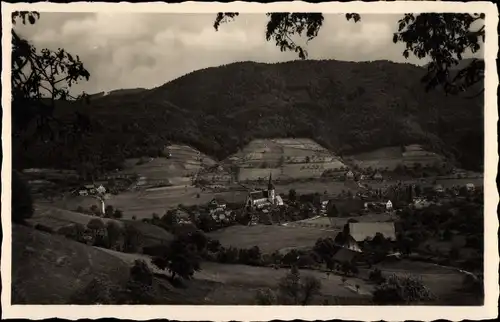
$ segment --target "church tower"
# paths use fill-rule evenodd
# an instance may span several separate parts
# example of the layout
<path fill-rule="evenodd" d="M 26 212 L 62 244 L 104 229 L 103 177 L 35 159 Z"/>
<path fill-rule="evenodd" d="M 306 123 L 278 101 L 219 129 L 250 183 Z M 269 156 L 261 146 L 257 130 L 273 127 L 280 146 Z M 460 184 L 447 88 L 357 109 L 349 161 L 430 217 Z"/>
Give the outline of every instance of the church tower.
<path fill-rule="evenodd" d="M 272 203 L 274 204 L 275 202 L 275 188 L 272 182 L 272 174 L 270 173 L 268 184 L 268 200 Z"/>

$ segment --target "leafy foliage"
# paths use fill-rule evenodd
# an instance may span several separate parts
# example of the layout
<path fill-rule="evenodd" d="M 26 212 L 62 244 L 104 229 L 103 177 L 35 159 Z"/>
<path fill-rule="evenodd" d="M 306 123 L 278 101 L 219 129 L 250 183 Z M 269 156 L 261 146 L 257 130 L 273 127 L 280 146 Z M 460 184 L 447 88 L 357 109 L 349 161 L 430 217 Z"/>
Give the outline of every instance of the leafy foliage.
<path fill-rule="evenodd" d="M 311 276 L 301 277 L 300 273 L 297 267 L 293 266 L 288 274 L 281 279 L 278 285 L 278 300 L 279 304 L 294 305 L 308 305 L 316 295 L 318 295 L 321 288 L 321 282 L 317 279 Z"/>
<path fill-rule="evenodd" d="M 195 237 L 191 234 L 177 236 L 163 253 L 162 255 L 156 256 L 153 260 L 153 264 L 157 266 L 159 269 L 168 270 L 171 274 L 173 281 L 177 275 L 183 279 L 191 279 L 196 271 L 202 270 L 200 264 L 202 251 L 206 248 L 207 243 L 207 239 L 197 233 Z"/>
<path fill-rule="evenodd" d="M 53 116 L 56 100 L 78 100 L 85 96 L 75 97 L 70 94 L 69 88 L 79 81 L 89 79 L 90 75 L 83 65 L 78 56 L 74 56 L 60 48 L 56 51 L 46 49 L 38 50 L 31 44 L 20 36 L 13 27 L 12 32 L 12 64 L 11 68 L 12 94 L 12 114 L 14 135 L 23 136 L 23 143 L 25 148 L 31 141 L 29 136 L 34 134 L 41 136 L 43 140 L 54 139 L 57 135 L 73 141 L 87 129 L 89 125 L 86 118 L 80 114 L 76 114 L 76 119 L 71 122 L 63 122 Z M 14 25 L 20 20 L 24 24 L 35 24 L 40 17 L 39 12 L 13 12 L 12 21 Z M 33 121 L 36 121 L 36 128 L 34 133 L 28 131 L 32 126 Z"/>
<path fill-rule="evenodd" d="M 416 304 L 431 300 L 435 298 L 431 292 L 423 283 L 421 279 L 414 276 L 401 276 L 393 274 L 387 277 L 386 281 L 384 282 L 376 288 L 373 294 L 373 301 L 377 304 L 387 305 Z"/>

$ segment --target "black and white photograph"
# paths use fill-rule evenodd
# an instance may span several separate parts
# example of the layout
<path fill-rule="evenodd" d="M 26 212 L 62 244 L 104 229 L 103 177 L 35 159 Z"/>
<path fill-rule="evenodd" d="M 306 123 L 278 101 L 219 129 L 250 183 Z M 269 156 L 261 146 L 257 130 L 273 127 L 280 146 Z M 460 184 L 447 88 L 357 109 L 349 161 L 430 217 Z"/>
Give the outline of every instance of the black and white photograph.
<path fill-rule="evenodd" d="M 413 309 L 411 319 L 441 307 L 469 308 L 494 318 L 498 308 L 497 188 L 495 182 L 498 164 L 496 88 L 498 84 L 495 63 L 498 50 L 498 9 L 489 2 L 464 3 L 407 1 L 317 5 L 295 1 L 283 3 L 171 4 L 111 4 L 2 4 L 3 37 L 2 104 L 2 305 L 20 314 L 29 314 L 31 305 L 99 305 L 102 317 L 132 305 L 166 306 L 160 317 L 169 318 L 168 307 L 194 306 L 200 319 L 206 319 L 202 307 L 247 307 L 245 320 L 265 306 L 288 306 L 295 309 L 336 307 L 370 309 L 394 307 Z M 45 317 L 56 317 L 59 309 L 53 310 Z M 88 319 L 85 308 L 77 316 Z"/>

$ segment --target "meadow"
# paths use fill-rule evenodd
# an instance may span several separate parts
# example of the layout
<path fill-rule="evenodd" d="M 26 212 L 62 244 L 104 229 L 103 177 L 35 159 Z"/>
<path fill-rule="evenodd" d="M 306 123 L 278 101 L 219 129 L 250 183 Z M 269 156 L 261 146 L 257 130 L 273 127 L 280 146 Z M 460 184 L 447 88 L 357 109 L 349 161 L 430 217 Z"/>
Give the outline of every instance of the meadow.
<path fill-rule="evenodd" d="M 337 232 L 334 230 L 322 230 L 313 228 L 269 225 L 243 226 L 238 225 L 222 229 L 208 233 L 209 237 L 219 240 L 223 247 L 227 247 L 231 246 L 239 248 L 249 248 L 257 245 L 263 253 L 270 253 L 289 248 L 313 247 L 317 239 L 330 237 L 334 238 Z"/>

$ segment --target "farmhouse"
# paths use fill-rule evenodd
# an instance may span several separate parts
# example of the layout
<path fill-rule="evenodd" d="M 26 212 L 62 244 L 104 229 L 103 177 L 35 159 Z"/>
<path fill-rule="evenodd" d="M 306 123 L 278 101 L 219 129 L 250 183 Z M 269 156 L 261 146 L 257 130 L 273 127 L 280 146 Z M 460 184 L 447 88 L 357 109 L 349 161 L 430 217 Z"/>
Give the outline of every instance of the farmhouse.
<path fill-rule="evenodd" d="M 359 222 L 357 223 L 349 223 L 349 233 L 353 238 L 357 242 L 361 242 L 367 239 L 373 239 L 377 233 L 381 233 L 385 238 L 395 241 L 396 239 L 395 227 L 393 222 Z"/>
<path fill-rule="evenodd" d="M 340 263 L 349 262 L 351 262 L 361 253 L 350 249 L 341 247 L 332 257 L 333 261 Z"/>
<path fill-rule="evenodd" d="M 391 210 L 393 209 L 393 205 L 391 201 L 389 199 L 386 204 L 386 210 L 390 211 Z"/>
<path fill-rule="evenodd" d="M 354 173 L 350 170 L 345 174 L 345 178 L 348 180 L 353 180 L 354 178 Z"/>
<path fill-rule="evenodd" d="M 376 180 L 383 180 L 383 177 L 381 173 L 379 172 L 378 172 L 374 174 L 373 179 Z"/>
<path fill-rule="evenodd" d="M 262 190 L 254 191 L 250 192 L 247 197 L 246 206 L 251 209 L 260 209 L 264 207 L 269 206 L 276 205 L 281 206 L 284 204 L 281 197 L 275 193 L 275 188 L 272 182 L 271 174 L 269 177 L 268 188 L 267 190 Z"/>
<path fill-rule="evenodd" d="M 226 207 L 226 201 L 223 199 L 219 197 L 215 197 L 210 201 L 208 205 L 209 209 L 220 209 L 224 210 Z"/>
<path fill-rule="evenodd" d="M 434 191 L 438 193 L 443 193 L 444 191 L 444 189 L 442 185 L 440 184 L 436 184 L 434 187 Z"/>
<path fill-rule="evenodd" d="M 467 191 L 471 192 L 475 190 L 475 188 L 474 184 L 470 183 L 467 183 L 466 186 Z"/>

